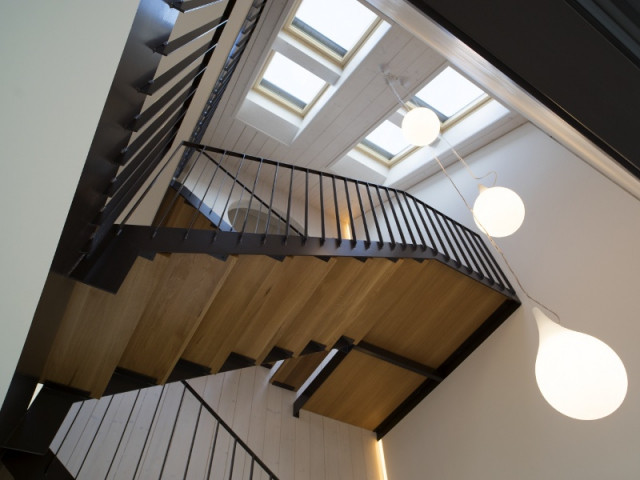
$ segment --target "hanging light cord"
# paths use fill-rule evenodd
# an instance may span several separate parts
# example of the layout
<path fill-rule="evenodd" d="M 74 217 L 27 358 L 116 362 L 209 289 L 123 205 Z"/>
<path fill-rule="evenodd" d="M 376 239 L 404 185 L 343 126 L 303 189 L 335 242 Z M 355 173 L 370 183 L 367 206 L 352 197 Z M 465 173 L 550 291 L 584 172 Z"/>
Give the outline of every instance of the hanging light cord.
<path fill-rule="evenodd" d="M 490 171 L 484 175 L 479 177 L 474 174 L 474 173 L 467 163 L 461 156 L 453 146 L 443 135 L 439 135 L 439 138 L 447 144 L 447 145 L 453 152 L 457 158 L 463 165 L 471 176 L 477 181 L 479 181 L 491 175 L 494 175 L 494 179 L 493 182 L 492 187 L 496 185 L 498 176 L 497 172 L 494 170 Z"/>
<path fill-rule="evenodd" d="M 440 168 L 464 203 L 466 207 L 470 212 L 475 220 L 485 233 L 494 249 L 499 253 L 505 264 L 515 280 L 518 286 L 525 296 L 535 303 L 541 306 L 555 316 L 560 324 L 560 318 L 558 314 L 543 303 L 532 296 L 528 292 L 521 282 L 518 276 L 507 259 L 503 251 L 484 227 L 474 214 L 473 209 L 467 201 L 458 187 L 446 170 L 437 155 L 433 155 Z"/>
<path fill-rule="evenodd" d="M 408 112 L 410 109 L 406 103 L 401 97 L 393 84 L 393 81 L 399 81 L 398 77 L 395 76 L 383 70 L 383 75 L 387 84 L 396 97 L 398 101 L 402 108 L 406 109 Z"/>

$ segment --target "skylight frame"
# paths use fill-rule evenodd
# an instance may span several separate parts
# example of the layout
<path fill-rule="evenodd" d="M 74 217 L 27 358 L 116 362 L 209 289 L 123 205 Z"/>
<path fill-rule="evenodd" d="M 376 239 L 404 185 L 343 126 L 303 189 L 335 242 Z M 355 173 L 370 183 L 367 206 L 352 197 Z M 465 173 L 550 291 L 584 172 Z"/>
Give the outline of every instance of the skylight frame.
<path fill-rule="evenodd" d="M 361 36 L 356 44 L 342 56 L 330 48 L 324 43 L 314 36 L 293 24 L 297 12 L 303 0 L 298 0 L 295 7 L 289 15 L 282 30 L 289 34 L 308 48 L 339 67 L 344 68 L 358 51 L 366 42 L 383 21 L 384 20 L 372 11 L 376 18 Z M 327 38 L 319 32 L 316 32 L 322 37 Z M 327 39 L 331 42 L 333 40 Z"/>
<path fill-rule="evenodd" d="M 488 93 L 471 81 L 450 64 L 445 62 L 429 79 L 406 103 L 406 109 L 421 107 L 429 108 L 434 111 L 441 121 L 441 130 L 443 131 L 451 125 L 456 123 L 471 113 L 491 99 Z M 484 93 L 463 107 L 452 115 L 448 116 L 417 96 L 417 93 L 424 89 L 447 69 L 451 69 L 462 78 Z"/>
<path fill-rule="evenodd" d="M 309 110 L 313 107 L 326 91 L 329 87 L 329 83 L 325 81 L 323 86 L 311 101 L 310 100 L 303 108 L 278 92 L 267 87 L 262 84 L 266 71 L 276 53 L 288 57 L 280 52 L 272 49 L 269 54 L 252 88 L 257 92 L 277 104 L 291 112 L 299 116 L 304 117 Z M 309 70 L 299 65 L 300 67 L 308 71 Z M 290 61 L 296 62 L 289 58 Z M 274 86 L 279 89 L 278 85 Z M 287 94 L 286 90 L 282 90 Z"/>

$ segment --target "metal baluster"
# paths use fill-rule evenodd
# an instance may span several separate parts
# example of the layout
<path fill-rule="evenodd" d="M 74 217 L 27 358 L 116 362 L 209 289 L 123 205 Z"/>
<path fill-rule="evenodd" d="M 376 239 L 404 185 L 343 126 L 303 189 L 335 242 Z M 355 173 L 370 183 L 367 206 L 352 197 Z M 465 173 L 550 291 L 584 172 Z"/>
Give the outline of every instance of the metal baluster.
<path fill-rule="evenodd" d="M 371 210 L 376 228 L 378 236 L 378 246 L 380 249 L 383 245 L 383 241 L 381 231 L 375 210 L 375 206 L 372 197 L 370 189 L 370 184 L 365 182 L 368 198 L 371 206 Z"/>
<path fill-rule="evenodd" d="M 253 480 L 253 476 L 255 460 L 252 456 L 251 464 L 250 469 L 250 471 L 249 480 Z"/>
<path fill-rule="evenodd" d="M 462 265 L 466 266 L 464 267 L 470 271 L 472 270 L 470 263 L 462 247 L 461 246 L 457 236 L 451 226 L 452 223 L 449 218 L 443 215 L 444 222 L 452 236 L 453 240 L 464 260 L 465 264 Z"/>
<path fill-rule="evenodd" d="M 495 282 L 491 278 L 488 270 L 472 238 L 471 232 L 467 228 L 460 226 L 465 237 L 470 247 L 473 251 L 477 260 L 476 264 L 478 267 L 478 271 L 479 273 L 493 284 Z M 478 266 L 482 265 L 482 269 Z"/>
<path fill-rule="evenodd" d="M 390 207 L 398 229 L 402 242 L 402 247 L 406 249 L 407 243 L 402 228 L 398 219 L 398 217 L 390 195 L 389 190 L 387 187 L 383 187 L 386 193 L 389 204 Z"/>
<path fill-rule="evenodd" d="M 420 238 L 422 243 L 422 249 L 426 251 L 426 243 L 417 221 L 414 213 L 409 203 L 407 198 L 407 194 L 405 192 L 401 192 L 408 210 L 412 219 L 413 223 Z"/>
<path fill-rule="evenodd" d="M 122 434 L 119 440 L 116 448 L 110 463 L 109 467 L 105 476 L 105 480 L 108 478 L 114 463 L 116 457 L 121 445 L 129 423 L 131 419 L 133 412 L 135 409 L 141 390 L 138 390 L 131 409 L 129 413 L 123 429 Z"/>
<path fill-rule="evenodd" d="M 234 440 L 234 443 L 232 451 L 232 455 L 231 459 L 229 475 L 228 480 L 232 480 L 235 460 L 235 455 L 237 444 L 237 440 Z"/>
<path fill-rule="evenodd" d="M 267 236 L 269 230 L 272 208 L 273 200 L 275 191 L 279 167 L 279 162 L 277 162 L 276 167 L 274 173 L 274 177 L 273 181 L 272 188 L 268 210 L 267 215 L 267 220 L 264 235 L 262 241 L 263 246 L 266 242 Z"/>
<path fill-rule="evenodd" d="M 396 244 L 395 240 L 386 211 L 382 198 L 379 187 L 378 185 L 375 185 L 375 190 L 376 188 L 378 198 L 380 203 L 380 207 L 384 217 L 388 232 L 390 237 L 392 248 L 395 248 Z"/>
<path fill-rule="evenodd" d="M 166 463 L 172 443 L 173 438 L 182 406 L 186 390 L 185 386 L 182 391 L 181 398 L 177 410 L 173 425 L 170 436 L 169 442 L 166 449 L 164 456 L 159 478 L 162 478 L 162 474 L 163 474 Z"/>
<path fill-rule="evenodd" d="M 93 446 L 99 432 L 101 428 L 105 418 L 108 412 L 114 397 L 112 395 L 108 403 L 104 413 L 101 419 L 94 435 L 84 456 L 83 460 L 77 473 L 75 477 L 79 477 L 83 467 Z"/>
<path fill-rule="evenodd" d="M 183 478 L 187 478 L 187 475 L 190 464 L 191 459 L 199 425 L 201 414 L 203 407 L 204 406 L 200 403 L 196 420 L 196 422 L 191 442 L 188 456 L 183 477 Z"/>
<path fill-rule="evenodd" d="M 72 429 L 79 414 L 82 409 L 86 404 L 86 402 L 82 402 L 75 414 L 74 417 L 67 430 L 55 453 L 56 458 L 57 457 L 62 448 L 62 447 L 66 441 L 67 437 Z"/>
<path fill-rule="evenodd" d="M 160 169 L 141 195 L 139 197 L 134 204 L 129 210 L 120 224 L 118 231 L 119 235 L 122 231 L 123 227 L 140 204 L 146 197 L 148 193 L 155 184 L 157 180 L 164 170 L 169 164 L 174 157 L 177 152 L 183 145 L 181 142 L 174 150 L 167 160 Z"/>
<path fill-rule="evenodd" d="M 476 259 L 473 255 L 468 239 L 464 233 L 464 227 L 456 222 L 452 222 L 457 231 L 460 237 L 461 242 L 464 247 L 471 262 L 475 267 L 476 269 L 475 271 L 483 277 L 482 271 Z"/>
<path fill-rule="evenodd" d="M 289 235 L 290 219 L 291 208 L 292 192 L 294 170 L 295 169 L 291 168 L 289 188 L 287 208 L 286 225 L 284 243 L 286 244 Z"/>
<path fill-rule="evenodd" d="M 502 288 L 508 288 L 509 290 L 513 290 L 508 280 L 500 268 L 497 262 L 488 249 L 486 245 L 481 239 L 481 237 L 477 236 L 478 242 L 486 253 L 487 253 L 490 260 L 491 260 L 490 265 L 496 277 L 496 279 Z M 506 283 L 503 282 L 503 278 L 504 279 Z"/>
<path fill-rule="evenodd" d="M 225 214 L 235 187 L 237 180 L 239 174 L 245 161 L 246 155 L 243 155 L 237 171 L 235 175 L 233 183 L 225 204 L 225 206 L 220 216 L 218 223 L 217 228 L 214 232 L 212 239 L 213 242 L 216 238 Z"/>
<path fill-rule="evenodd" d="M 435 230 L 438 238 L 440 241 L 443 248 L 446 252 L 447 259 L 451 259 L 450 251 L 453 255 L 455 261 L 459 264 L 461 264 L 456 252 L 451 243 L 438 216 L 439 213 L 428 206 L 424 209 L 431 220 L 429 211 L 433 211 L 433 215 L 435 220 L 439 227 L 439 231 L 442 232 L 442 235 L 446 241 L 442 241 L 437 229 Z"/>
<path fill-rule="evenodd" d="M 402 204 L 402 203 L 398 194 L 398 191 L 394 189 L 393 191 L 395 196 L 404 220 L 405 224 L 410 236 L 412 243 L 412 247 L 415 249 L 417 246 L 415 238 Z"/>
<path fill-rule="evenodd" d="M 263 159 L 261 157 L 258 167 L 256 175 L 251 192 L 251 194 L 245 217 L 239 239 L 239 243 L 240 242 L 244 233 L 251 208 L 252 202 L 254 197 L 257 183 L 263 163 Z"/>
<path fill-rule="evenodd" d="M 221 422 L 217 421 L 216 427 L 214 435 L 213 442 L 211 450 L 211 454 L 208 467 L 207 474 L 207 479 L 210 479 L 213 461 L 215 453 L 215 449 L 217 441 L 219 431 L 220 423 Z"/>
<path fill-rule="evenodd" d="M 352 210 L 350 202 L 350 197 L 348 189 L 347 179 L 343 177 L 345 190 L 348 209 L 352 238 L 351 242 L 354 246 L 357 241 L 354 222 L 353 217 Z"/>
<path fill-rule="evenodd" d="M 436 250 L 436 245 L 430 232 L 429 227 L 420 209 L 420 206 L 415 198 L 416 197 L 410 196 L 411 197 L 413 201 L 419 216 L 425 228 L 425 230 L 429 239 L 433 249 Z"/>
<path fill-rule="evenodd" d="M 321 244 L 324 244 L 326 238 L 325 229 L 325 217 L 324 208 L 323 185 L 323 175 L 321 172 L 319 175 L 320 198 L 321 216 Z"/>
<path fill-rule="evenodd" d="M 308 229 L 309 207 L 309 169 L 307 168 L 305 172 L 305 212 L 304 216 L 305 220 L 304 233 L 304 242 L 306 242 L 308 235 Z"/>
<path fill-rule="evenodd" d="M 216 175 L 220 166 L 220 163 L 214 162 L 216 165 L 213 176 L 212 176 L 204 193 L 193 215 L 191 220 L 184 238 L 187 239 L 190 232 L 200 210 Z M 226 154 L 226 149 L 223 155 L 223 159 Z"/>
<path fill-rule="evenodd" d="M 499 282 L 497 274 L 493 269 L 491 262 L 483 249 L 479 244 L 482 243 L 482 239 L 473 231 L 469 231 L 469 234 L 477 248 L 480 254 L 487 271 L 487 277 L 493 282 Z"/>
<path fill-rule="evenodd" d="M 198 162 L 204 150 L 204 146 L 201 150 L 200 148 L 198 155 L 195 160 L 192 164 L 183 182 L 180 182 L 180 186 L 176 192 L 170 204 L 167 208 L 164 214 L 159 223 L 154 230 L 152 234 L 152 239 L 156 236 L 159 229 L 161 227 L 176 201 L 180 194 L 184 186 L 184 184 L 189 177 L 195 166 Z"/>
<path fill-rule="evenodd" d="M 360 186 L 360 183 L 356 181 L 355 184 L 357 196 L 360 208 L 362 221 L 365 233 L 366 240 L 365 243 L 365 248 L 369 248 L 371 241 L 370 237 L 367 223 L 363 204 L 359 186 Z"/>
<path fill-rule="evenodd" d="M 166 384 L 162 386 L 160 394 L 150 423 L 147 432 L 143 446 L 132 478 L 135 479 L 143 459 L 148 440 L 158 412 L 161 401 L 162 402 Z"/>
<path fill-rule="evenodd" d="M 222 177 L 222 181 L 220 185 L 217 190 L 215 198 L 211 205 L 209 212 L 210 215 L 212 213 L 214 208 L 217 203 L 219 196 L 227 180 L 230 176 L 228 170 L 221 166 L 224 159 L 223 157 L 220 162 L 221 163 L 216 162 L 219 167 L 227 174 Z"/>
<path fill-rule="evenodd" d="M 338 236 L 337 243 L 339 247 L 342 241 L 342 237 L 341 230 L 339 210 L 337 196 L 337 192 L 335 180 L 335 176 L 331 176 L 333 188 L 334 199 L 335 211 L 336 215 L 337 235 Z"/>

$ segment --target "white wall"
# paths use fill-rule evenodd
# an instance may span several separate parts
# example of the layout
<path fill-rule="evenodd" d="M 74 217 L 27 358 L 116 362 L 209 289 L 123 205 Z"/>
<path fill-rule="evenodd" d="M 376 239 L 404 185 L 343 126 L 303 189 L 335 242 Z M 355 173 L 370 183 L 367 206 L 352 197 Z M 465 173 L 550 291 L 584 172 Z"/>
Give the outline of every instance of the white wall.
<path fill-rule="evenodd" d="M 212 461 L 211 479 L 230 478 L 233 443 L 220 427 L 212 460 L 210 456 L 217 422 L 204 410 L 198 418 L 199 402 L 187 391 L 179 409 L 183 389 L 180 382 L 164 386 L 143 389 L 136 401 L 137 392 L 130 392 L 74 405 L 50 447 L 75 478 L 120 478 L 129 480 L 133 478 L 204 478 L 208 465 Z M 303 410 L 297 419 L 291 414 L 295 393 L 268 384 L 268 369 L 254 367 L 190 380 L 191 385 L 255 453 L 281 480 L 310 479 L 381 480 L 376 450 L 375 436 L 372 432 Z M 233 478 L 249 479 L 250 462 L 238 447 L 234 459 Z M 148 439 L 145 443 L 156 405 L 160 405 Z M 267 478 L 256 466 L 253 479 Z M 174 429 L 174 420 L 178 409 L 181 413 Z M 194 447 L 189 458 L 191 443 Z M 135 474 L 142 453 L 142 460 Z"/>
<path fill-rule="evenodd" d="M 537 346 L 537 331 L 528 305 L 523 306 L 431 394 L 383 439 L 390 480 L 433 478 L 440 479 L 640 479 L 640 391 L 640 360 L 637 291 L 640 256 L 638 241 L 640 234 L 640 203 L 530 124 L 514 131 L 468 158 L 477 174 L 497 169 L 500 184 L 514 189 L 521 195 L 527 210 L 524 226 L 511 237 L 497 240 L 528 292 L 556 311 L 566 327 L 590 333 L 608 343 L 623 358 L 629 377 L 628 397 L 619 410 L 603 420 L 583 422 L 564 417 L 551 408 L 539 394 L 533 373 Z M 472 218 L 445 178 L 441 175 L 412 189 L 417 196 L 471 227 Z M 459 166 L 450 170 L 470 202 L 475 198 L 475 184 Z"/>
<path fill-rule="evenodd" d="M 3 207 L 0 258 L 0 289 L 3 297 L 0 308 L 0 402 L 3 400 L 29 328 L 86 156 L 137 7 L 137 2 L 129 0 L 102 2 L 33 0 L 28 2 L 4 2 L 0 19 L 0 57 L 2 61 L 0 99 L 0 158 L 3 170 L 3 185 L 0 191 L 0 203 Z"/>

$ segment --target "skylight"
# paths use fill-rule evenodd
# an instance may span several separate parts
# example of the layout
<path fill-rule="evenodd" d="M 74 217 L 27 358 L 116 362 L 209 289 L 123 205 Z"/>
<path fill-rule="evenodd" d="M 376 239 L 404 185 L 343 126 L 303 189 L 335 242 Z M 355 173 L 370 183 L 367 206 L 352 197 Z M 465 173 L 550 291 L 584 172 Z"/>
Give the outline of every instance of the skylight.
<path fill-rule="evenodd" d="M 362 144 L 378 153 L 388 160 L 390 160 L 411 146 L 404 138 L 400 127 L 388 120 L 385 120 L 362 141 Z"/>
<path fill-rule="evenodd" d="M 345 57 L 365 36 L 377 18 L 374 13 L 355 0 L 303 0 L 300 5 L 291 24 L 294 30 L 298 30 L 331 51 L 341 58 Z"/>
<path fill-rule="evenodd" d="M 483 91 L 454 70 L 453 68 L 447 67 L 414 96 L 418 99 L 441 113 L 443 117 L 441 120 L 445 120 L 459 113 L 485 95 Z"/>
<path fill-rule="evenodd" d="M 303 109 L 315 100 L 326 84 L 326 82 L 301 66 L 278 52 L 275 52 L 270 61 L 266 69 L 260 82 L 261 86 L 297 107 Z"/>

